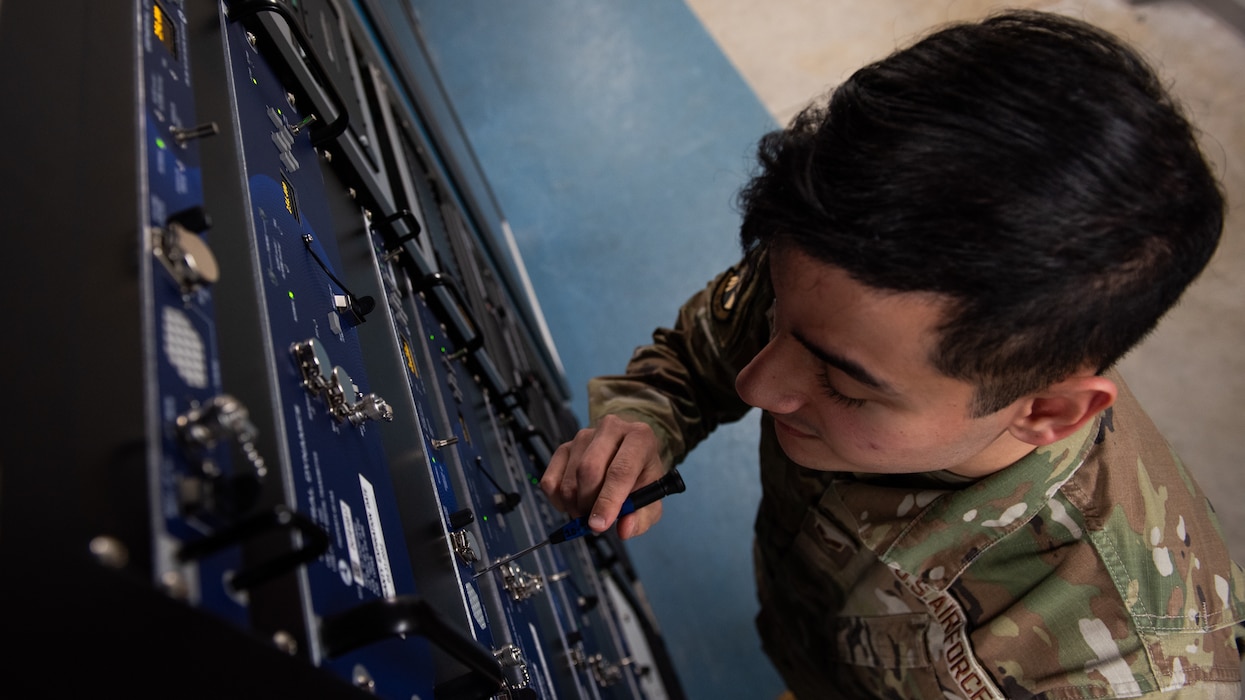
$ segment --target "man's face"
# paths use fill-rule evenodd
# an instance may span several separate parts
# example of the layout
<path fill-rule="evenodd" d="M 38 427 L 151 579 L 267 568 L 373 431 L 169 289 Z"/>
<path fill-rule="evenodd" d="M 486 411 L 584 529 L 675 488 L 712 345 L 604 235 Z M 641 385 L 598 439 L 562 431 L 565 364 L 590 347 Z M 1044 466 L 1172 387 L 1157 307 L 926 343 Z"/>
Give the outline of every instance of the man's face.
<path fill-rule="evenodd" d="M 860 284 L 842 270 L 782 246 L 770 256 L 775 297 L 771 340 L 735 380 L 738 393 L 745 401 L 772 414 L 781 448 L 795 463 L 817 470 L 877 473 L 911 473 L 946 469 L 971 477 L 997 471 L 1025 454 L 1034 447 L 1013 438 L 1008 430 L 1021 402 L 982 418 L 970 418 L 974 386 L 939 373 L 929 361 L 947 301 L 933 294 L 883 292 Z"/>

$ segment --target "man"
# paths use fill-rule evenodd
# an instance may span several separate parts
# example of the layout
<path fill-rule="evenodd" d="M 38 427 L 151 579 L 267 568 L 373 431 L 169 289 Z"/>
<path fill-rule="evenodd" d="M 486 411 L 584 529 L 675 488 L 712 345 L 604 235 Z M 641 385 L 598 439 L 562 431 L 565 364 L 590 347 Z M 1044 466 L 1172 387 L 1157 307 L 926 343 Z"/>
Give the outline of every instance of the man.
<path fill-rule="evenodd" d="M 1145 63 L 1111 36 L 1075 20 L 1020 11 L 947 28 L 853 75 L 822 107 L 812 107 L 760 143 L 760 171 L 742 194 L 744 260 L 682 306 L 675 328 L 655 331 L 653 344 L 637 350 L 624 375 L 598 378 L 589 387 L 592 426 L 558 449 L 540 484 L 555 504 L 601 531 L 613 524 L 625 495 L 664 473 L 719 424 L 762 408 L 762 496 L 754 545 L 763 646 L 797 698 L 972 698 L 1239 697 L 1241 656 L 1245 646 L 1245 573 L 1229 559 L 1212 507 L 1110 367 L 1151 330 L 1210 259 L 1222 230 L 1223 200 L 1188 124 Z M 660 503 L 617 520 L 623 538 L 643 533 L 660 517 Z"/>

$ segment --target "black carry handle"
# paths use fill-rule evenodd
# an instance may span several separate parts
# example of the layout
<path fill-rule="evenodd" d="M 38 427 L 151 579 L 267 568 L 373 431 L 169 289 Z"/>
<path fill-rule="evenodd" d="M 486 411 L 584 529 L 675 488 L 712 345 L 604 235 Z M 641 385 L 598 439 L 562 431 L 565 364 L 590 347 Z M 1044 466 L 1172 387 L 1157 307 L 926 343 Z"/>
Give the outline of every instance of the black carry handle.
<path fill-rule="evenodd" d="M 417 218 L 413 212 L 407 209 L 403 209 L 395 213 L 378 219 L 372 224 L 372 230 L 378 230 L 382 227 L 388 229 L 391 235 L 386 237 L 394 242 L 392 246 L 387 246 L 387 252 L 392 252 L 396 249 L 400 249 L 407 241 L 415 240 L 423 230 Z M 400 236 L 394 225 L 398 220 L 406 223 L 409 233 Z"/>
<path fill-rule="evenodd" d="M 448 327 L 456 331 L 460 346 L 449 358 L 457 359 L 475 352 L 484 346 L 484 337 L 471 315 L 460 290 L 451 276 L 442 272 L 433 272 L 423 277 L 419 282 L 419 291 L 432 290 L 438 287 L 445 289 L 450 299 L 447 301 L 434 293 L 443 311 L 449 318 Z"/>
<path fill-rule="evenodd" d="M 461 681 L 460 685 L 474 686 L 478 695 L 470 693 L 463 695 L 485 698 L 495 695 L 505 684 L 505 676 L 499 662 L 490 651 L 465 634 L 449 624 L 424 600 L 418 596 L 406 595 L 388 599 L 380 599 L 363 603 L 342 613 L 323 618 L 320 625 L 320 637 L 326 657 L 332 658 L 391 637 L 415 634 L 425 637 L 468 668 L 470 672 L 468 680 Z"/>
<path fill-rule="evenodd" d="M 185 562 L 202 558 L 230 546 L 237 545 L 272 531 L 291 530 L 299 532 L 302 537 L 302 546 L 237 573 L 230 580 L 231 587 L 236 590 L 243 591 L 288 572 L 317 558 L 329 548 L 329 536 L 320 526 L 308 518 L 280 504 L 271 509 L 248 517 L 198 540 L 185 544 L 176 554 L 180 561 Z"/>
<path fill-rule="evenodd" d="M 312 126 L 310 131 L 311 141 L 314 146 L 322 146 L 344 133 L 349 123 L 349 115 L 346 106 L 316 55 L 311 41 L 306 35 L 297 20 L 284 5 L 275 0 L 246 0 L 230 3 L 228 10 L 230 21 L 242 20 L 262 12 L 270 12 L 280 15 L 285 21 L 296 41 L 301 54 L 310 70 L 331 102 L 337 116 L 332 122 L 321 126 Z"/>

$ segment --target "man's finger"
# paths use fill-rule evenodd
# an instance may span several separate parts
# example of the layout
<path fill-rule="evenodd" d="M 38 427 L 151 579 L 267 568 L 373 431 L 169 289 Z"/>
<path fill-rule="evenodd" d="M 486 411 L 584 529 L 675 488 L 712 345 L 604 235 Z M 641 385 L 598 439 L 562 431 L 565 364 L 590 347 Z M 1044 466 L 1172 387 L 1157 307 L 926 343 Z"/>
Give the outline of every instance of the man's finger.
<path fill-rule="evenodd" d="M 618 519 L 616 528 L 620 538 L 624 540 L 641 535 L 648 531 L 662 517 L 662 503 L 658 501 L 642 508 L 631 514 L 626 515 Z"/>
<path fill-rule="evenodd" d="M 660 476 L 661 469 L 650 463 L 652 453 L 649 445 L 651 433 L 646 426 L 643 430 L 627 432 L 606 472 L 604 482 L 592 508 L 588 526 L 599 533 L 612 525 L 627 498 L 633 491 Z M 641 476 L 649 476 L 642 484 Z"/>
<path fill-rule="evenodd" d="M 540 488 L 558 510 L 566 511 L 566 507 L 560 491 L 563 476 L 568 467 L 570 448 L 569 443 L 562 443 L 554 452 L 540 481 Z"/>

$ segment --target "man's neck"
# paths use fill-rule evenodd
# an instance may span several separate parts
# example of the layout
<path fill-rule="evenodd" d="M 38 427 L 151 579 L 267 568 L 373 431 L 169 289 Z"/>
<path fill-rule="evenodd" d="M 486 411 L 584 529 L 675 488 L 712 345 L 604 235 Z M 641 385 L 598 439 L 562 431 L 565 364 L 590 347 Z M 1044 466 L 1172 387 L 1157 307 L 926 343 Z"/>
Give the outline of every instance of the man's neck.
<path fill-rule="evenodd" d="M 947 470 L 951 473 L 970 478 L 979 479 L 1002 470 L 1016 463 L 1036 449 L 1035 445 L 1018 440 L 1009 431 L 1004 431 L 997 439 L 967 462 Z"/>

